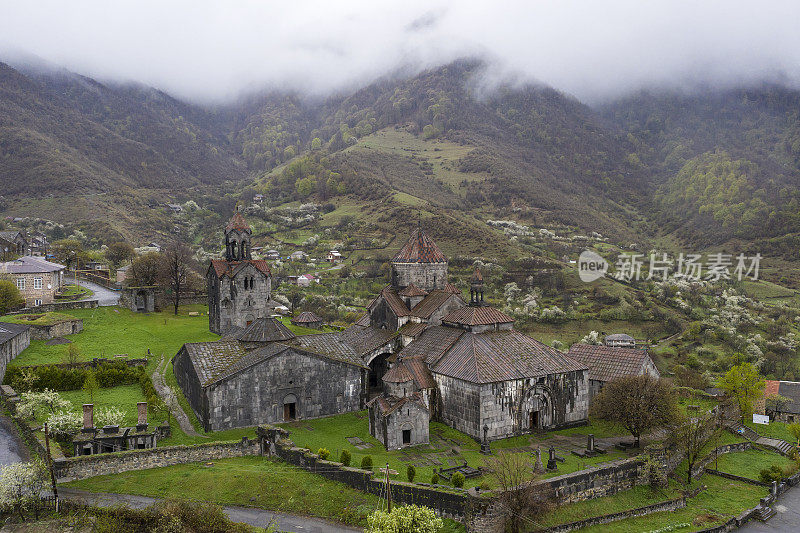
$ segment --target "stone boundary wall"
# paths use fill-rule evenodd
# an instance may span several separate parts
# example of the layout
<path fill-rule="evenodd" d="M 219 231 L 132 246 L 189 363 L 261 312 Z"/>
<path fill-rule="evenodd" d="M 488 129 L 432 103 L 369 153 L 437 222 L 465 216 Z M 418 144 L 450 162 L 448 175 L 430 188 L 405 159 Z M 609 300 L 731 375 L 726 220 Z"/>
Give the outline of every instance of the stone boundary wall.
<path fill-rule="evenodd" d="M 285 461 L 326 478 L 378 496 L 385 492 L 385 480 L 373 477 L 373 471 L 343 466 L 339 463 L 319 459 L 318 455 L 309 453 L 306 449 L 276 443 L 274 447 L 275 455 Z M 440 516 L 463 520 L 466 515 L 469 497 L 466 490 L 451 488 L 447 490 L 439 489 L 429 485 L 416 484 L 393 480 L 390 480 L 393 501 L 402 504 L 412 504 L 423 505 L 434 509 Z"/>
<path fill-rule="evenodd" d="M 49 325 L 42 325 L 30 324 L 31 332 L 31 338 L 37 340 L 48 340 L 57 337 L 79 333 L 83 330 L 83 319 L 75 318 L 71 320 L 65 320 Z"/>
<path fill-rule="evenodd" d="M 209 443 L 190 446 L 185 445 L 108 453 L 57 459 L 52 462 L 57 481 L 62 482 L 102 475 L 119 473 L 129 471 L 146 469 L 227 458 L 260 455 L 259 443 L 254 440 L 237 442 Z"/>
<path fill-rule="evenodd" d="M 692 478 L 696 477 L 706 470 L 706 466 L 714 461 L 717 456 L 729 453 L 746 451 L 754 448 L 753 443 L 748 441 L 746 442 L 723 445 L 718 447 L 698 462 L 694 467 L 692 471 Z"/>
<path fill-rule="evenodd" d="M 643 459 L 634 457 L 615 461 L 599 466 L 593 467 L 580 471 L 550 478 L 537 482 L 537 484 L 549 485 L 550 489 L 554 492 L 560 503 L 570 503 L 589 500 L 600 497 L 611 495 L 638 485 L 649 483 L 649 472 Z"/>
<path fill-rule="evenodd" d="M 724 472 L 709 468 L 705 468 L 705 472 L 713 475 L 745 483 L 759 486 L 767 488 L 771 488 L 771 484 L 748 478 Z"/>
<path fill-rule="evenodd" d="M 87 300 L 67 302 L 61 302 L 45 303 L 39 306 L 24 308 L 12 314 L 31 314 L 51 312 L 55 312 L 73 309 L 86 309 L 97 308 L 99 304 L 99 300 L 95 299 Z"/>
<path fill-rule="evenodd" d="M 625 519 L 645 516 L 654 513 L 668 511 L 674 511 L 686 507 L 686 498 L 678 498 L 638 508 L 611 514 L 594 517 L 574 522 L 551 527 L 537 531 L 540 533 L 565 533 L 586 527 L 603 524 Z"/>

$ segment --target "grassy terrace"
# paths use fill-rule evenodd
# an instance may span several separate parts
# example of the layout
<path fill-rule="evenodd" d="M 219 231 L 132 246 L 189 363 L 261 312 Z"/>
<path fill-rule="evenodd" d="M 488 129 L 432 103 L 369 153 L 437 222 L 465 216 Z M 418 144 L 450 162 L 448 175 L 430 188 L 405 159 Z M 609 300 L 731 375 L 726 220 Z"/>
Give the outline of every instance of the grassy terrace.
<path fill-rule="evenodd" d="M 298 514 L 308 514 L 336 520 L 355 525 L 363 525 L 365 515 L 377 506 L 377 498 L 315 475 L 283 462 L 269 460 L 261 457 L 244 457 L 219 460 L 213 463 L 195 463 L 101 476 L 68 483 L 67 486 L 93 491 L 143 495 L 161 498 L 177 497 L 190 500 L 207 501 L 223 505 L 251 506 Z"/>
<path fill-rule="evenodd" d="M 774 464 L 782 468 L 793 465 L 795 462 L 788 458 L 773 452 L 758 450 L 748 450 L 750 451 L 726 454 L 719 456 L 717 470 L 755 480 L 759 480 L 759 472 L 764 469 Z M 716 463 L 712 462 L 709 467 L 714 468 Z"/>
<path fill-rule="evenodd" d="M 414 464 L 416 471 L 416 482 L 429 482 L 435 469 L 459 465 L 466 461 L 468 465 L 476 468 L 484 465 L 487 457 L 479 453 L 479 444 L 468 436 L 440 423 L 434 422 L 430 423 L 431 443 L 389 452 L 369 434 L 367 412 L 363 411 L 313 420 L 301 421 L 280 425 L 291 433 L 290 438 L 297 446 L 311 449 L 315 454 L 320 447 L 331 451 L 331 459 L 338 461 L 341 451 L 346 449 L 351 453 L 353 466 L 359 466 L 363 457 L 367 455 L 372 457 L 374 469 L 388 465 L 399 473 L 396 479 L 405 481 L 407 465 Z M 528 435 L 492 442 L 493 451 L 505 450 L 528 454 L 533 465 L 533 449 L 538 443 L 541 447 L 544 461 L 551 442 L 566 461 L 559 464 L 556 472 L 544 474 L 549 477 L 577 471 L 605 462 L 628 456 L 616 450 L 610 450 L 607 454 L 585 459 L 578 458 L 562 448 L 563 442 L 556 442 L 556 437 L 574 433 L 581 436 L 591 432 L 605 436 L 612 434 L 609 428 L 601 426 L 587 426 L 538 436 Z M 489 474 L 466 480 L 465 486 L 493 485 L 494 481 Z M 372 446 L 367 449 L 359 449 L 346 439 L 355 437 Z"/>
<path fill-rule="evenodd" d="M 127 354 L 131 357 L 147 357 L 148 348 L 153 355 L 147 368 L 151 372 L 162 353 L 172 357 L 185 342 L 195 342 L 215 340 L 220 337 L 209 332 L 205 305 L 189 305 L 180 307 L 180 313 L 176 316 L 168 312 L 144 314 L 116 307 L 105 307 L 64 311 L 59 313 L 83 319 L 84 331 L 67 337 L 80 350 L 80 360 L 91 360 L 98 357 L 110 357 L 116 354 Z M 64 362 L 65 345 L 48 346 L 44 340 L 33 340 L 28 348 L 10 363 L 21 366 Z M 200 316 L 188 317 L 190 311 L 202 312 Z M 10 320 L 3 316 L 0 320 Z"/>

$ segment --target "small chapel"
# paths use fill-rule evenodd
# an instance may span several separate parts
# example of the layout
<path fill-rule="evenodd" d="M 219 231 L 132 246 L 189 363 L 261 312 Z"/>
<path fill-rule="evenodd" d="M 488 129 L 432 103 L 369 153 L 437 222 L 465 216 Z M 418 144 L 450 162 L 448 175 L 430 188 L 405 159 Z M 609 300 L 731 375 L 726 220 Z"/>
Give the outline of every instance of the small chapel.
<path fill-rule="evenodd" d="M 271 272 L 268 261 L 251 258 L 251 242 L 252 230 L 238 210 L 224 229 L 225 259 L 212 260 L 206 272 L 209 314 L 209 330 L 220 335 L 232 328 L 245 328 L 257 319 L 269 317 L 272 282 Z"/>

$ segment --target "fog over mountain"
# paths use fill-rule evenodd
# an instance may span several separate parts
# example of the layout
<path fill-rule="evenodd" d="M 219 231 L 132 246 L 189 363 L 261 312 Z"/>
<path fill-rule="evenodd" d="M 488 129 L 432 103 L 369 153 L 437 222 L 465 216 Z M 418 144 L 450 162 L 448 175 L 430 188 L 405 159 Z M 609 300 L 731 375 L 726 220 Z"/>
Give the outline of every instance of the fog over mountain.
<path fill-rule="evenodd" d="M 796 32 L 800 3 L 789 1 L 750 2 L 735 0 L 698 2 L 685 0 L 644 2 L 631 0 L 538 2 L 521 1 L 493 2 L 432 0 L 391 3 L 366 1 L 332 2 L 316 0 L 292 3 L 187 1 L 83 2 L 42 1 L 18 2 L 4 0 L 0 20 L 0 59 L 19 64 L 22 57 L 31 57 L 102 80 L 136 81 L 162 89 L 178 97 L 206 103 L 230 101 L 241 94 L 266 89 L 289 89 L 317 95 L 360 87 L 380 76 L 401 70 L 410 74 L 466 56 L 483 58 L 490 66 L 483 81 L 490 86 L 497 81 L 543 82 L 587 102 L 603 101 L 642 88 L 727 87 L 769 81 L 796 87 L 800 84 L 800 32 Z"/>

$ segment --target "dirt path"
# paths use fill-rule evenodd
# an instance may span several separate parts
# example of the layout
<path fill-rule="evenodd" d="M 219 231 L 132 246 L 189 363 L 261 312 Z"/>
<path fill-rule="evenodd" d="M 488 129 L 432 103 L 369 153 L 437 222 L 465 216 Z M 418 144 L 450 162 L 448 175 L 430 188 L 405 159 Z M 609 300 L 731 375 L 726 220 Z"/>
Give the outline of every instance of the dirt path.
<path fill-rule="evenodd" d="M 169 364 L 169 360 L 166 356 L 166 354 L 162 354 L 161 359 L 155 371 L 152 376 L 153 385 L 159 395 L 168 406 L 173 416 L 177 421 L 183 432 L 190 436 L 196 436 L 208 438 L 206 435 L 202 435 L 195 430 L 188 417 L 180 405 L 171 387 L 166 384 L 164 376 L 166 369 Z"/>

